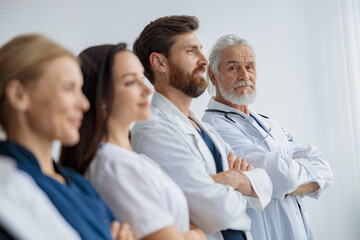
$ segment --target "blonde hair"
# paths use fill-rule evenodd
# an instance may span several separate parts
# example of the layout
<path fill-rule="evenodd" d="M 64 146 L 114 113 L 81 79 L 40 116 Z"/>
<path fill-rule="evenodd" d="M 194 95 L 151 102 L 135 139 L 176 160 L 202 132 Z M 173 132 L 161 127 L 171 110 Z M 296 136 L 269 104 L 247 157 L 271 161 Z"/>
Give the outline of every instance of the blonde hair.
<path fill-rule="evenodd" d="M 5 90 L 7 85 L 11 80 L 16 79 L 20 81 L 21 83 L 26 84 L 38 78 L 42 75 L 47 64 L 51 61 L 62 56 L 67 56 L 74 57 L 73 54 L 56 43 L 49 39 L 41 35 L 35 34 L 29 34 L 15 37 L 0 48 L 0 125 L 7 133 L 9 125 L 8 113 L 9 106 L 5 96 Z"/>

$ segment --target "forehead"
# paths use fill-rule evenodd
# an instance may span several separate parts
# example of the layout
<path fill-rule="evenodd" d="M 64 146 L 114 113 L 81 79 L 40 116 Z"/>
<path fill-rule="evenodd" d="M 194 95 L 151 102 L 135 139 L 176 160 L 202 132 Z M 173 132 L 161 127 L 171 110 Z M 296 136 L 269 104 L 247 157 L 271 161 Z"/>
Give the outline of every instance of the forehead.
<path fill-rule="evenodd" d="M 223 64 L 227 64 L 233 62 L 238 62 L 242 63 L 247 62 L 253 62 L 256 60 L 255 59 L 254 55 L 249 47 L 241 45 L 233 45 L 235 46 L 230 46 L 225 49 L 221 52 L 220 62 Z"/>
<path fill-rule="evenodd" d="M 52 80 L 56 81 L 67 80 L 73 80 L 82 81 L 82 74 L 79 66 L 77 62 L 73 57 L 67 56 L 61 56 L 49 62 L 44 71 L 42 79 L 49 81 L 49 79 Z"/>
<path fill-rule="evenodd" d="M 202 47 L 201 43 L 197 37 L 194 32 L 187 32 L 175 36 L 174 39 L 175 42 L 172 47 L 170 51 L 183 49 L 184 48 L 191 47 L 202 48 Z"/>
<path fill-rule="evenodd" d="M 113 74 L 118 77 L 121 77 L 127 74 L 141 74 L 145 71 L 139 59 L 132 53 L 129 51 L 125 50 L 117 53 L 114 58 L 114 63 L 112 69 Z"/>

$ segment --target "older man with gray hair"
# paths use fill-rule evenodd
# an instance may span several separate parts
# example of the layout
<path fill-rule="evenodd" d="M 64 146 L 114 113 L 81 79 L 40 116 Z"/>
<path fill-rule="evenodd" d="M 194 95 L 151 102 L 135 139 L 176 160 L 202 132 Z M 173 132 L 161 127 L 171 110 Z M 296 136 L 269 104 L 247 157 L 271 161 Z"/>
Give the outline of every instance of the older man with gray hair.
<path fill-rule="evenodd" d="M 332 183 L 333 177 L 331 169 L 327 161 L 319 149 L 314 146 L 300 144 L 275 120 L 259 114 L 251 110 L 248 105 L 254 102 L 256 95 L 256 61 L 254 51 L 250 44 L 245 40 L 233 35 L 225 35 L 217 40 L 210 53 L 207 75 L 208 85 L 214 97 L 210 99 L 206 112 L 202 120 L 209 123 L 216 129 L 223 139 L 229 143 L 236 154 L 243 157 L 256 168 L 262 168 L 266 170 L 273 183 L 273 193 L 271 202 L 261 213 L 248 209 L 248 213 L 252 220 L 251 233 L 254 239 L 266 239 L 270 240 L 277 239 L 289 240 L 296 239 L 313 239 L 308 218 L 301 198 L 307 196 L 318 199 L 322 191 Z"/>

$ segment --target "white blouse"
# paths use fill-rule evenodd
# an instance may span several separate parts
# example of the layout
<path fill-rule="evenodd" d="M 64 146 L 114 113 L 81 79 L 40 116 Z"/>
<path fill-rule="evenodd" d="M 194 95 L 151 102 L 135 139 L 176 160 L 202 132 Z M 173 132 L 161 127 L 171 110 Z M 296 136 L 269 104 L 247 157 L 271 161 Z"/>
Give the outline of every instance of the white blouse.
<path fill-rule="evenodd" d="M 109 143 L 102 143 L 97 152 L 85 176 L 99 193 L 104 200 L 109 206 L 116 218 L 121 222 L 128 222 L 137 238 L 142 238 L 152 233 L 171 225 L 175 225 L 178 231 L 182 233 L 189 231 L 189 212 L 186 199 L 180 188 L 160 169 L 159 165 L 143 154 L 138 154 Z"/>

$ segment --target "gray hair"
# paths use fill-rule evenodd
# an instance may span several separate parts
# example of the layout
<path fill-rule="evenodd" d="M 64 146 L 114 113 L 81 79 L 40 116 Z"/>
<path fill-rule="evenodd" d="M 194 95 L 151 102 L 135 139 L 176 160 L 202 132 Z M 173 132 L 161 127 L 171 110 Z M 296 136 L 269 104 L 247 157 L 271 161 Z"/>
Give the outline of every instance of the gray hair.
<path fill-rule="evenodd" d="M 219 75 L 219 64 L 221 56 L 222 51 L 231 46 L 240 45 L 248 47 L 252 52 L 255 58 L 255 53 L 253 47 L 249 44 L 247 40 L 241 38 L 233 34 L 229 34 L 221 37 L 217 40 L 210 51 L 209 58 L 208 56 L 209 64 L 207 67 L 206 75 L 206 79 L 208 83 L 208 90 L 211 95 L 215 96 L 216 90 L 215 92 L 215 87 L 211 82 L 209 74 L 209 70 L 210 68 L 218 79 Z"/>

